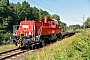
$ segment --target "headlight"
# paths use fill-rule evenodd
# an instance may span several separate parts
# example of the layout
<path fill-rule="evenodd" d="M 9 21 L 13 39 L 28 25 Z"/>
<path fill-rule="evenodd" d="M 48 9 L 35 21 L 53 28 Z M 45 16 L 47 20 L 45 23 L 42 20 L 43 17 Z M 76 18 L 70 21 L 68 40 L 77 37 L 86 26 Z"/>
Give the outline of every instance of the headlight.
<path fill-rule="evenodd" d="M 29 35 L 31 35 L 31 32 L 29 32 Z"/>

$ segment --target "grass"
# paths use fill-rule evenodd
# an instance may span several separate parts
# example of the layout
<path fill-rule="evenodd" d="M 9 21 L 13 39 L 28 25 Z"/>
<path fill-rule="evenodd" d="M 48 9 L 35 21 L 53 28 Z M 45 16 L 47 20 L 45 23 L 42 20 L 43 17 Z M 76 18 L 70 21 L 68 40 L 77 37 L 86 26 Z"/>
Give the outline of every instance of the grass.
<path fill-rule="evenodd" d="M 87 29 L 85 32 L 77 33 L 73 36 L 62 40 L 63 41 L 59 41 L 52 45 L 46 48 L 42 48 L 44 49 L 42 51 L 38 51 L 33 53 L 34 52 L 30 52 L 30 56 L 22 58 L 24 59 L 22 60 L 90 60 L 90 29 Z"/>
<path fill-rule="evenodd" d="M 0 52 L 6 51 L 12 49 L 16 48 L 18 47 L 13 44 L 8 44 L 6 45 L 1 45 L 0 48 Z"/>

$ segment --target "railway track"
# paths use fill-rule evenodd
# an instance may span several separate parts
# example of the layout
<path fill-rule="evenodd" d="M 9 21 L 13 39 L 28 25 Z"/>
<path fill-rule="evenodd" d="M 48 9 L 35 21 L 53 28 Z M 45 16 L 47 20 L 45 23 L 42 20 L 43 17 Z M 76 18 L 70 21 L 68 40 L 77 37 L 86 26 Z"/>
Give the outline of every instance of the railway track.
<path fill-rule="evenodd" d="M 18 48 L 14 49 L 3 52 L 0 53 L 0 60 L 14 60 L 15 59 L 16 60 L 16 57 L 20 54 L 27 52 L 27 50 L 21 50 L 21 48 Z"/>
<path fill-rule="evenodd" d="M 21 48 L 16 48 L 16 49 L 9 50 L 4 52 L 0 52 L 0 60 L 21 60 L 19 58 L 22 58 L 22 57 L 19 57 L 18 59 L 17 56 L 19 56 L 23 54 L 23 56 L 25 56 L 25 54 L 22 53 L 27 53 L 28 51 L 27 49 L 24 49 L 23 51 L 22 47 Z M 66 38 L 66 37 L 69 37 L 75 34 L 75 33 L 77 33 L 77 32 L 64 32 L 64 33 L 62 33 L 62 35 L 63 36 L 62 39 Z M 35 50 L 38 50 L 38 49 L 35 49 Z M 17 58 L 17 59 L 16 59 Z"/>

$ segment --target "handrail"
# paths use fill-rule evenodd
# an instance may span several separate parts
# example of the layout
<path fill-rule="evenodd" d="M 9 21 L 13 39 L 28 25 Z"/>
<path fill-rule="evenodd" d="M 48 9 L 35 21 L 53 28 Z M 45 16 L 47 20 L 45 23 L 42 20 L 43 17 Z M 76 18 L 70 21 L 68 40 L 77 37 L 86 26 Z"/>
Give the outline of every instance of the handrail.
<path fill-rule="evenodd" d="M 42 25 L 38 31 L 38 37 L 40 38 L 42 30 Z"/>

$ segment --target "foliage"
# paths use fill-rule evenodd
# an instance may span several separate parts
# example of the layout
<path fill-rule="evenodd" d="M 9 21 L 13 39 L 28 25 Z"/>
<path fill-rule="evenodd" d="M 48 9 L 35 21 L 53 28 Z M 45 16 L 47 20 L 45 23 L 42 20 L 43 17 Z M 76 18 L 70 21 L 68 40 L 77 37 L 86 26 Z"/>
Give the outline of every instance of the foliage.
<path fill-rule="evenodd" d="M 55 14 L 51 15 L 51 18 L 58 20 L 60 20 L 60 19 L 59 15 Z"/>
<path fill-rule="evenodd" d="M 87 28 L 86 33 L 87 34 L 83 35 L 83 32 L 77 33 L 73 36 L 69 38 L 67 38 L 61 41 L 59 41 L 48 47 L 43 48 L 42 51 L 32 52 L 31 51 L 29 57 L 24 57 L 24 59 L 22 60 L 27 60 L 25 59 L 30 60 L 34 60 L 32 59 L 37 60 L 90 60 L 90 53 L 89 55 L 90 51 L 90 31 L 89 33 L 90 29 L 88 29 Z"/>
<path fill-rule="evenodd" d="M 9 39 L 11 38 L 9 37 L 13 35 L 9 32 L 4 33 L 6 34 L 1 33 L 0 36 L 0 42 L 1 40 L 0 45 L 2 44 L 6 44 L 10 43 Z"/>
<path fill-rule="evenodd" d="M 62 29 L 62 33 L 63 32 L 67 31 L 67 24 L 63 22 L 60 23 Z"/>
<path fill-rule="evenodd" d="M 88 17 L 84 24 L 85 24 L 86 29 L 87 28 L 90 28 L 90 17 Z"/>
<path fill-rule="evenodd" d="M 6 51 L 11 49 L 18 48 L 13 44 L 9 44 L 5 45 L 1 45 L 0 48 L 0 52 Z"/>
<path fill-rule="evenodd" d="M 78 29 L 81 29 L 81 27 L 78 23 L 77 25 L 70 25 L 68 28 L 68 30 L 70 30 L 74 31 Z"/>

